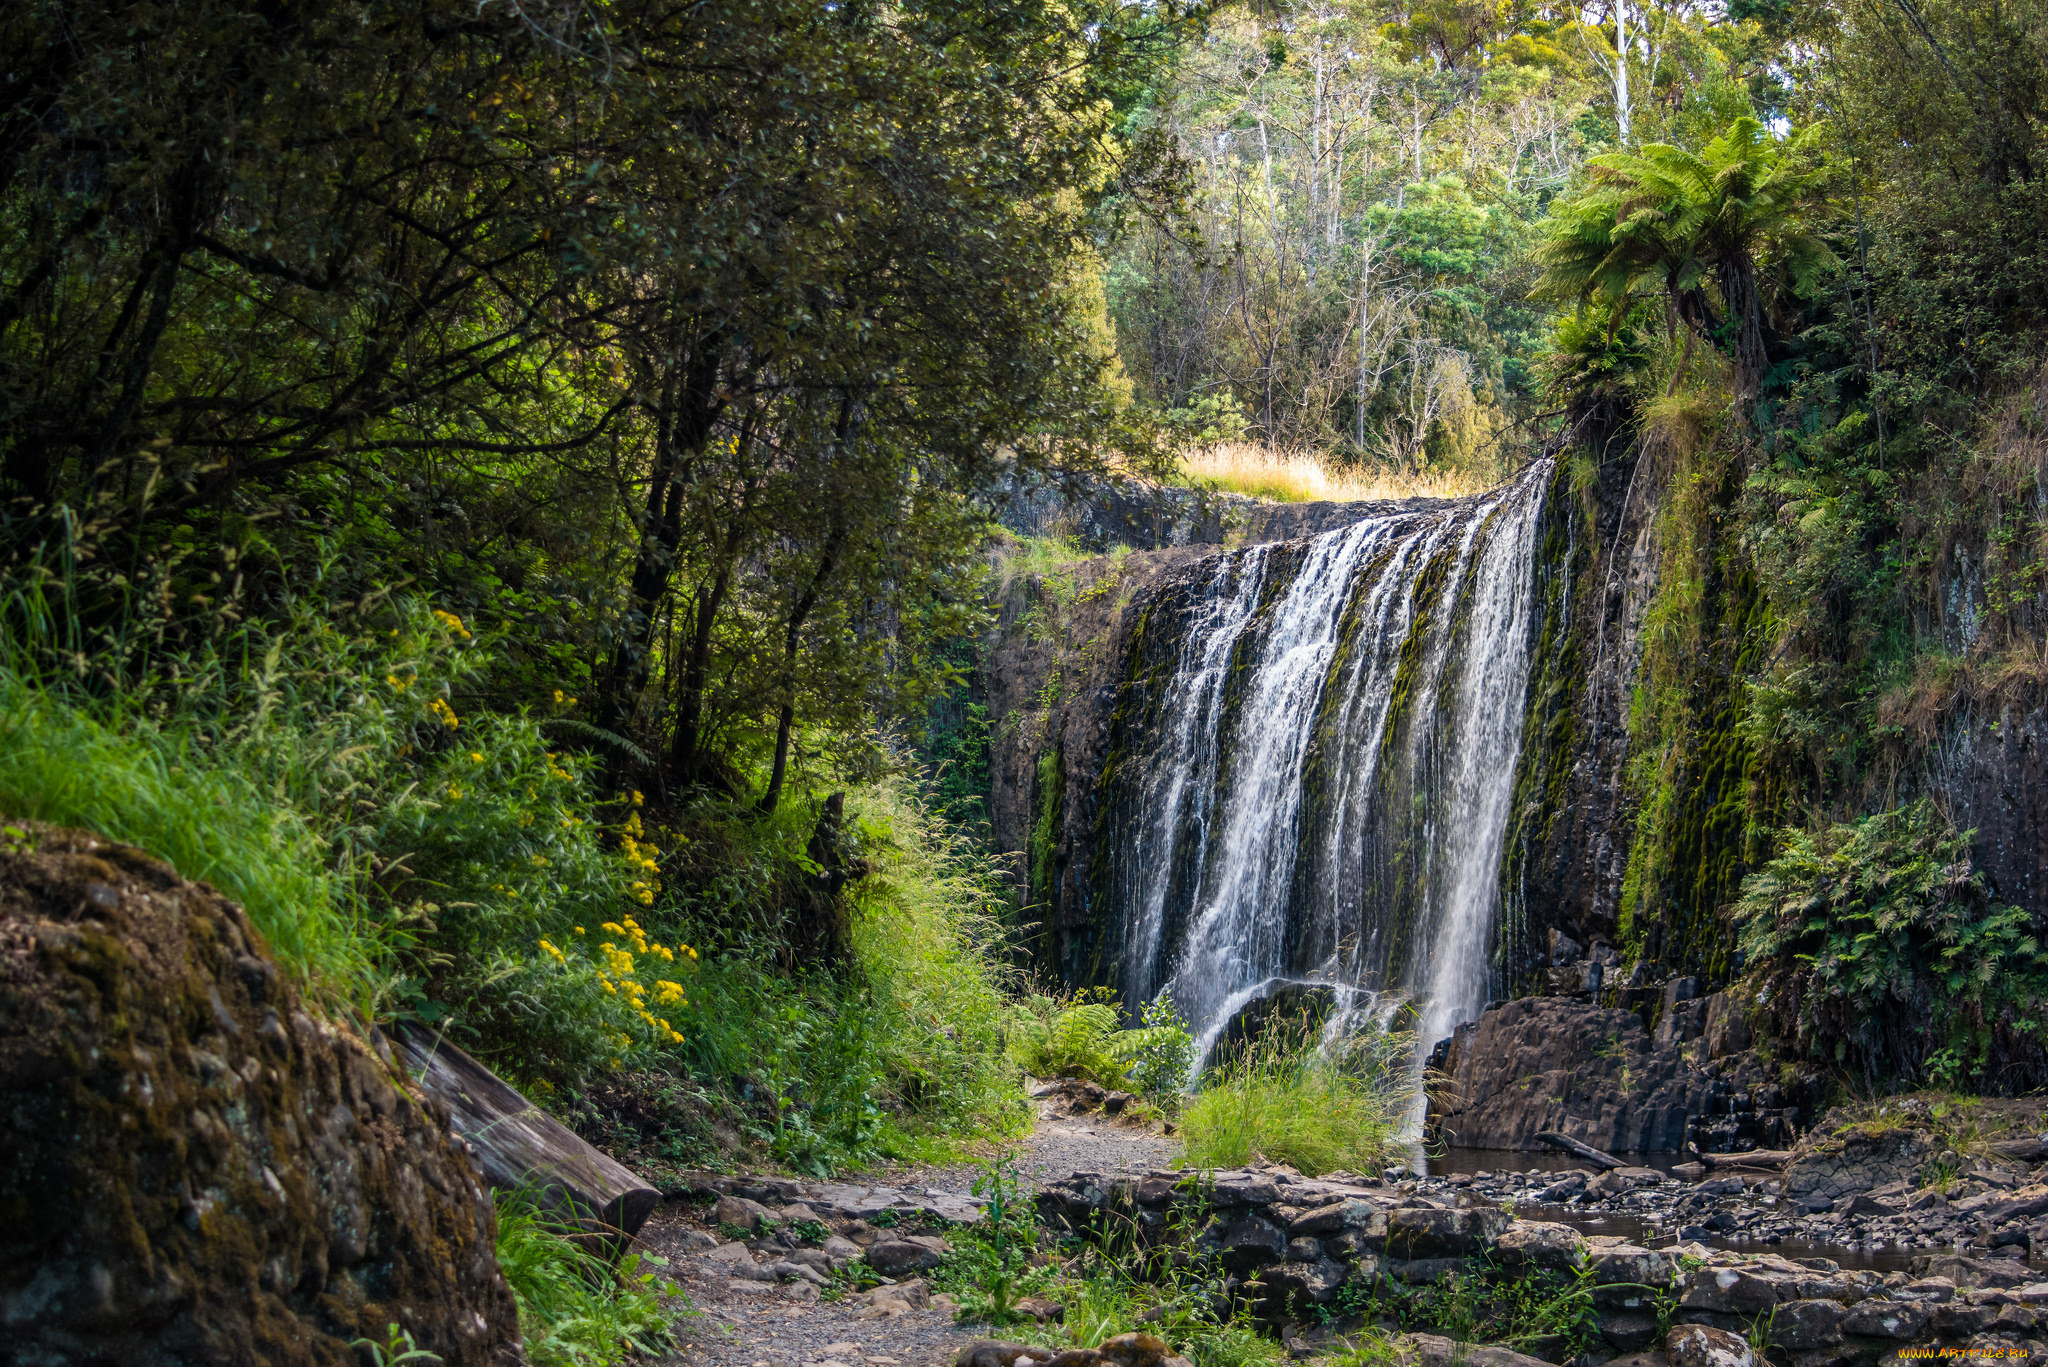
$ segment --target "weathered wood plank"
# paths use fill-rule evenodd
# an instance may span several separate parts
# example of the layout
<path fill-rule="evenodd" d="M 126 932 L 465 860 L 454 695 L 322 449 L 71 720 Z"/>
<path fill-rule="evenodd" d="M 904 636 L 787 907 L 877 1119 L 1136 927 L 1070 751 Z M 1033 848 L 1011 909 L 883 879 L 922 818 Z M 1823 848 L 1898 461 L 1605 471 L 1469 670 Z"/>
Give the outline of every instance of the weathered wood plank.
<path fill-rule="evenodd" d="M 428 1094 L 440 1098 L 451 1109 L 454 1130 L 476 1149 L 487 1182 L 494 1188 L 527 1191 L 542 1210 L 585 1229 L 608 1256 L 619 1255 L 658 1204 L 659 1194 L 637 1176 L 548 1115 L 460 1048 L 417 1026 L 401 1023 L 390 1030 L 411 1074 Z"/>

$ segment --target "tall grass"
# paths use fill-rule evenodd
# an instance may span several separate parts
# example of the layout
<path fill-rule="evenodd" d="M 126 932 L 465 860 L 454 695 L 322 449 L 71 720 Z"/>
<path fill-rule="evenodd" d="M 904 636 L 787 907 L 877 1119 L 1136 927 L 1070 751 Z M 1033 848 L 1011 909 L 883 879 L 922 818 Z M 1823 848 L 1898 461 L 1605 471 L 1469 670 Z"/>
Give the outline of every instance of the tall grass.
<path fill-rule="evenodd" d="M 105 838 L 143 848 L 174 865 L 185 877 L 209 882 L 242 906 L 279 958 L 305 982 L 362 1003 L 375 996 L 376 965 L 387 949 L 353 897 L 326 868 L 327 846 L 300 813 L 275 801 L 250 772 L 205 752 L 192 733 L 127 714 L 111 725 L 36 682 L 0 667 L 0 813 L 93 831 Z"/>
<path fill-rule="evenodd" d="M 1249 442 L 1224 442 L 1192 451 L 1182 458 L 1186 478 L 1228 491 L 1280 502 L 1394 500 L 1423 497 L 1456 498 L 1483 492 L 1495 482 L 1491 471 L 1462 468 L 1404 472 L 1381 467 L 1335 467 L 1314 451 L 1298 448 L 1275 448 Z"/>
<path fill-rule="evenodd" d="M 1355 1041 L 1335 1058 L 1301 1041 L 1301 1033 L 1270 1029 L 1262 1038 L 1208 1071 L 1199 1092 L 1187 1103 L 1181 1118 L 1185 1162 L 1200 1168 L 1233 1168 L 1260 1159 L 1286 1164 L 1309 1176 L 1338 1171 L 1365 1173 L 1383 1167 L 1392 1154 L 1413 1093 L 1406 1064 L 1414 1041 L 1407 1035 L 1370 1034 Z"/>

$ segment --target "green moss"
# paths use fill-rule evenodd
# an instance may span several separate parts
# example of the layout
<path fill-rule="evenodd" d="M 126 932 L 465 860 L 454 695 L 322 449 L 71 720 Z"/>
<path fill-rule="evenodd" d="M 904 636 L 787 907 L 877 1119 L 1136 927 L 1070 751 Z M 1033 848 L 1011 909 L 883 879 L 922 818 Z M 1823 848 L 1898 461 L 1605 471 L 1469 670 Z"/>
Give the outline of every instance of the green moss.
<path fill-rule="evenodd" d="M 1056 904 L 1057 856 L 1060 815 L 1064 801 L 1064 768 L 1061 749 L 1056 743 L 1040 754 L 1036 766 L 1034 792 L 1035 819 L 1029 842 L 1030 877 L 1029 904 L 1044 907 Z"/>

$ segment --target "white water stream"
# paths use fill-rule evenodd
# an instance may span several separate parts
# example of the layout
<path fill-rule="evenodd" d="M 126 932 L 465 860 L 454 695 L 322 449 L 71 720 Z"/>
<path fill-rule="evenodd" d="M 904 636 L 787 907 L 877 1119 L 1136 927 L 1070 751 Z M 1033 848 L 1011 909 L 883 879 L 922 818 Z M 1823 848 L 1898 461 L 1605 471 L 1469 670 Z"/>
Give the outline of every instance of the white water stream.
<path fill-rule="evenodd" d="M 1481 1010 L 1493 975 L 1502 856 L 1527 697 L 1536 537 L 1547 462 L 1490 495 L 1442 509 L 1377 516 L 1303 542 L 1261 546 L 1222 556 L 1156 630 L 1172 642 L 1152 704 L 1132 727 L 1110 818 L 1114 885 L 1123 914 L 1123 989 L 1133 1005 L 1166 990 L 1189 1020 L 1205 1057 L 1245 1006 L 1288 984 L 1326 984 L 1337 993 L 1338 1019 L 1388 1015 L 1409 1002 L 1423 1050 Z"/>

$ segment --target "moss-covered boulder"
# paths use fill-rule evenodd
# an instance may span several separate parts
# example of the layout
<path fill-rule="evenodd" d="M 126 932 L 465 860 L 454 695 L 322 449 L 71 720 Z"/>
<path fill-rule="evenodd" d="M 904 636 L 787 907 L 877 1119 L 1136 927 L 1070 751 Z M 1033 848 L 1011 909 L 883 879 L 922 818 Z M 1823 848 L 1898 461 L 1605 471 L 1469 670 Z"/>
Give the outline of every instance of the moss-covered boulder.
<path fill-rule="evenodd" d="M 14 1360 L 54 1363 L 360 1364 L 359 1338 L 384 1346 L 395 1323 L 452 1367 L 522 1361 L 514 1301 L 494 1259 L 494 1209 L 471 1163 L 440 1117 L 357 1034 L 308 1010 L 239 908 L 138 850 L 15 821 L 0 847 L 0 1144 L 0 1318 Z"/>

